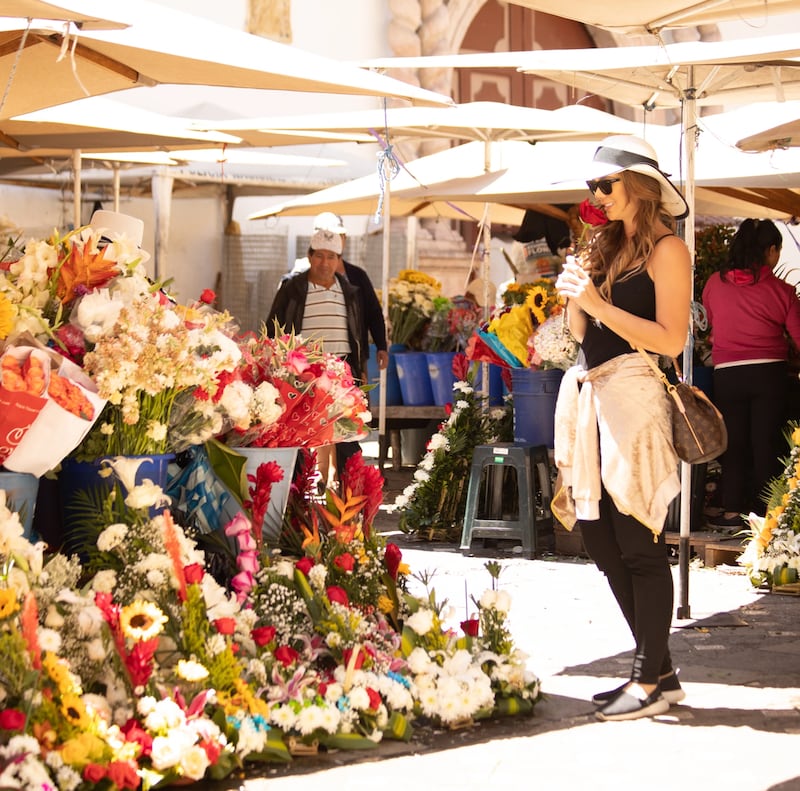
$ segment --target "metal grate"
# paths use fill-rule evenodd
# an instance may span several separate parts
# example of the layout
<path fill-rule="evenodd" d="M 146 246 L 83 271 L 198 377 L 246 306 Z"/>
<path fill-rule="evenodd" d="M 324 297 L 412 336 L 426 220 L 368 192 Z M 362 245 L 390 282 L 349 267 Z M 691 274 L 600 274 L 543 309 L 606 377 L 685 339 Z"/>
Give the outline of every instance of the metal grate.
<path fill-rule="evenodd" d="M 224 257 L 219 298 L 219 304 L 236 318 L 242 331 L 258 332 L 267 315 L 282 277 L 287 271 L 288 238 L 283 235 L 265 235 L 247 234 L 243 235 L 225 235 L 224 240 Z"/>

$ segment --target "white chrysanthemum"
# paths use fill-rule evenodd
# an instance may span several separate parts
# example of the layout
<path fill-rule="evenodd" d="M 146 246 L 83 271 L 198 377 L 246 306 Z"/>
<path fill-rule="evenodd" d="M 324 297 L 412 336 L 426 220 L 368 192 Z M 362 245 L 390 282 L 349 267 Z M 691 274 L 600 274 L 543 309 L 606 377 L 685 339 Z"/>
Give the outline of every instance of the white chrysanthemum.
<path fill-rule="evenodd" d="M 98 537 L 97 542 L 98 549 L 102 552 L 110 552 L 123 543 L 124 540 L 128 533 L 128 526 L 121 523 L 116 523 L 109 526 L 102 531 Z"/>
<path fill-rule="evenodd" d="M 440 449 L 449 450 L 449 441 L 446 436 L 440 433 L 436 433 L 431 438 L 428 446 L 430 451 L 435 451 Z"/>
<path fill-rule="evenodd" d="M 430 479 L 430 473 L 427 471 L 418 467 L 415 471 L 414 475 L 414 479 L 422 483 Z"/>
<path fill-rule="evenodd" d="M 328 570 L 324 564 L 317 563 L 311 568 L 308 574 L 308 579 L 312 588 L 317 591 L 322 591 L 325 586 Z"/>
<path fill-rule="evenodd" d="M 418 634 L 422 636 L 426 634 L 432 629 L 434 622 L 434 614 L 432 610 L 426 608 L 422 608 L 407 618 L 405 622 L 408 627 Z"/>
<path fill-rule="evenodd" d="M 112 569 L 105 569 L 98 572 L 94 577 L 91 584 L 93 590 L 99 593 L 111 593 L 116 589 L 117 581 L 116 572 Z"/>
<path fill-rule="evenodd" d="M 39 629 L 38 637 L 41 650 L 57 654 L 62 646 L 62 640 L 60 634 L 53 629 L 47 628 Z"/>

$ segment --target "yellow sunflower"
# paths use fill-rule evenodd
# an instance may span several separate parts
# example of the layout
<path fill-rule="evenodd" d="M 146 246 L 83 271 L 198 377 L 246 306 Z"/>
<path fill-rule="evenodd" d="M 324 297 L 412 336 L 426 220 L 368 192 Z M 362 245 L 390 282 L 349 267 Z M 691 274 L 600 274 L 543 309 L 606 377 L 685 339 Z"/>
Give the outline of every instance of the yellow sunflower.
<path fill-rule="evenodd" d="M 541 286 L 534 286 L 529 291 L 525 302 L 526 306 L 531 310 L 537 325 L 541 325 L 546 320 L 547 316 L 546 310 L 549 297 L 547 290 Z"/>
<path fill-rule="evenodd" d="M 13 305 L 6 295 L 0 293 L 0 339 L 6 339 L 14 328 L 15 310 Z"/>
<path fill-rule="evenodd" d="M 80 697 L 69 692 L 61 697 L 61 711 L 65 718 L 74 726 L 81 730 L 86 730 L 90 724 L 90 717 L 83 701 Z"/>
<path fill-rule="evenodd" d="M 127 638 L 138 641 L 146 641 L 159 635 L 167 622 L 168 618 L 155 603 L 138 600 L 122 608 L 120 615 L 120 627 Z"/>
<path fill-rule="evenodd" d="M 15 613 L 19 608 L 19 602 L 18 602 L 15 590 L 10 588 L 0 588 L 0 619 L 4 619 Z"/>

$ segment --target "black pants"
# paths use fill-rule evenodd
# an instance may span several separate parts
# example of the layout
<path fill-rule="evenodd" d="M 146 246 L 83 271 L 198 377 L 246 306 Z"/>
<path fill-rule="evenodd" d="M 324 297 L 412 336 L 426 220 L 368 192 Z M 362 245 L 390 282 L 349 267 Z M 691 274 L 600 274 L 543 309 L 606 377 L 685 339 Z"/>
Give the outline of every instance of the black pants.
<path fill-rule="evenodd" d="M 760 497 L 770 480 L 782 473 L 780 458 L 788 454 L 788 446 L 782 436 L 782 430 L 787 418 L 787 400 L 788 384 L 786 363 L 776 362 L 723 368 L 714 370 L 714 401 L 724 418 L 728 435 L 728 448 L 720 458 L 721 474 L 721 506 L 728 512 L 746 513 L 752 509 L 763 515 L 766 507 Z"/>
<path fill-rule="evenodd" d="M 341 481 L 342 479 L 346 461 L 361 450 L 360 442 L 341 442 L 335 444 L 336 465 L 338 481 Z"/>
<path fill-rule="evenodd" d="M 655 542 L 653 532 L 632 517 L 620 513 L 607 493 L 603 488 L 599 520 L 579 521 L 584 545 L 590 557 L 604 574 L 634 637 L 635 649 L 631 680 L 647 684 L 657 683 L 659 675 L 668 674 L 672 669 L 668 641 L 671 624 L 674 592 L 672 576 L 663 532 Z"/>

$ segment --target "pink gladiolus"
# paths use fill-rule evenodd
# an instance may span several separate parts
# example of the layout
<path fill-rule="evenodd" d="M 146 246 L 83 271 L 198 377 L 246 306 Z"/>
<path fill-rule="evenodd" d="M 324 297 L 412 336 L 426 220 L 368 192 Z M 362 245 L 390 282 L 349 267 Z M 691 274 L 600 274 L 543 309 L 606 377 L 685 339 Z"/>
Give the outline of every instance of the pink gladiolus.
<path fill-rule="evenodd" d="M 244 553 L 247 552 L 255 552 L 258 548 L 255 540 L 250 532 L 240 533 L 237 537 L 237 541 L 239 546 L 240 552 Z"/>
<path fill-rule="evenodd" d="M 240 571 L 248 572 L 254 574 L 259 570 L 260 566 L 257 553 L 254 551 L 242 551 L 237 558 L 237 564 Z"/>
<path fill-rule="evenodd" d="M 244 514 L 240 512 L 226 525 L 224 531 L 227 536 L 232 537 L 238 537 L 243 533 L 251 533 L 251 525 L 249 519 Z"/>
<path fill-rule="evenodd" d="M 255 579 L 251 572 L 245 571 L 241 571 L 233 577 L 231 581 L 231 586 L 236 593 L 239 601 L 243 600 L 255 585 Z"/>

